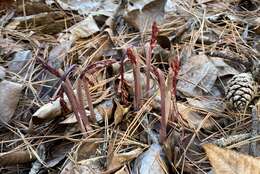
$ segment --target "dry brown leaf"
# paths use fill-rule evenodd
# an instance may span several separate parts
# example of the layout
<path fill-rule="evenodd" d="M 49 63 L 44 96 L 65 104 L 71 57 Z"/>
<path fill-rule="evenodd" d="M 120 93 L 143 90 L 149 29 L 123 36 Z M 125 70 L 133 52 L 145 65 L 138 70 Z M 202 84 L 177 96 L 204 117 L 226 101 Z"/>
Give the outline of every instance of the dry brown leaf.
<path fill-rule="evenodd" d="M 24 163 L 30 162 L 36 159 L 36 158 L 33 154 L 28 151 L 24 150 L 20 150 L 18 151 L 14 151 L 10 152 L 0 153 L 0 166 L 13 165 Z"/>
<path fill-rule="evenodd" d="M 200 96 L 206 93 L 210 94 L 214 92 L 215 93 L 220 93 L 214 89 L 216 91 L 212 91 L 216 80 L 218 76 L 222 76 L 227 75 L 234 74 L 238 73 L 235 69 L 228 65 L 222 60 L 224 59 L 219 59 L 215 58 L 211 60 L 206 55 L 202 54 L 201 55 L 197 55 L 190 57 L 188 61 L 182 65 L 179 75 L 180 79 L 177 84 L 177 89 L 182 93 L 187 96 Z"/>
<path fill-rule="evenodd" d="M 108 170 L 112 170 L 117 169 L 124 165 L 125 163 L 129 162 L 139 156 L 143 151 L 141 148 L 137 148 L 137 149 L 130 151 L 131 152 L 119 153 L 113 154 L 112 158 L 108 166 Z"/>
<path fill-rule="evenodd" d="M 5 71 L 5 67 L 4 69 L 1 65 L 0 67 L 0 81 L 4 79 L 6 74 Z"/>
<path fill-rule="evenodd" d="M 122 120 L 124 115 L 129 111 L 130 107 L 125 107 L 119 103 L 119 102 L 115 100 L 116 106 L 117 104 L 116 109 L 114 115 L 114 119 L 115 125 L 118 125 Z"/>
<path fill-rule="evenodd" d="M 4 10 L 9 9 L 15 6 L 15 0 L 1 0 L 0 3 L 0 11 Z"/>
<path fill-rule="evenodd" d="M 91 159 L 80 161 L 76 164 L 73 164 L 73 162 L 69 162 L 63 169 L 61 172 L 61 174 L 93 174 L 97 174 L 102 172 L 102 168 L 100 163 L 99 162 L 97 158 L 93 158 L 95 159 Z"/>
<path fill-rule="evenodd" d="M 18 105 L 19 100 L 23 85 L 5 80 L 4 80 L 0 82 L 0 122 L 2 122 L 6 123 L 10 120 L 14 113 L 16 109 L 17 103 Z"/>
<path fill-rule="evenodd" d="M 127 13 L 124 17 L 127 22 L 131 25 L 138 29 L 139 29 L 139 31 L 143 32 L 151 28 L 152 24 L 154 21 L 160 24 L 163 22 L 164 18 L 164 10 L 166 2 L 166 0 L 155 0 L 146 4 L 142 4 L 144 5 L 141 10 L 139 9 L 135 9 Z"/>
<path fill-rule="evenodd" d="M 19 51 L 15 53 L 13 60 L 9 62 L 8 66 L 8 70 L 15 73 L 19 73 L 23 69 L 26 64 L 32 57 L 32 52 L 29 50 L 21 50 L 23 51 Z"/>
<path fill-rule="evenodd" d="M 129 172 L 126 166 L 127 165 L 123 166 L 122 168 L 115 172 L 115 174 L 129 174 Z"/>
<path fill-rule="evenodd" d="M 241 154 L 232 150 L 224 149 L 212 144 L 207 144 L 203 145 L 203 149 L 204 148 L 214 170 L 215 174 L 239 174 L 237 173 L 244 174 L 260 174 L 260 160 L 247 155 Z"/>
<path fill-rule="evenodd" d="M 85 38 L 90 36 L 95 33 L 99 31 L 99 28 L 96 23 L 92 16 L 89 16 L 82 21 L 76 24 L 67 30 L 67 31 L 71 33 L 73 38 L 76 40 L 80 38 Z"/>
<path fill-rule="evenodd" d="M 168 170 L 166 165 L 164 161 L 165 156 L 163 152 L 162 147 L 158 144 L 152 144 L 148 150 L 138 157 L 135 161 L 133 169 L 134 169 L 133 172 L 135 174 L 164 174 L 168 173 Z"/>
<path fill-rule="evenodd" d="M 199 127 L 203 120 L 203 117 L 192 108 L 180 103 L 177 103 L 177 106 L 180 114 L 183 120 L 185 120 L 187 122 L 187 126 L 193 129 L 195 129 Z M 209 128 L 213 126 L 213 124 L 209 119 L 205 120 L 203 125 L 200 127 L 205 128 Z"/>
<path fill-rule="evenodd" d="M 24 45 L 20 44 L 22 43 L 17 43 L 13 40 L 9 38 L 1 38 L 0 36 L 0 46 L 1 50 L 0 55 L 12 54 L 12 53 L 23 50 Z"/>
<path fill-rule="evenodd" d="M 107 15 L 109 16 L 113 14 L 113 13 L 116 9 L 117 5 L 117 1 L 105 0 L 100 1 L 92 0 L 57 0 L 52 2 L 55 3 L 53 4 L 58 3 L 62 9 L 67 10 L 71 10 L 78 11 L 79 14 L 85 15 L 91 13 L 103 15 Z M 49 4 L 51 4 L 50 2 Z"/>
<path fill-rule="evenodd" d="M 48 103 L 39 108 L 33 115 L 32 118 L 32 122 L 35 124 L 39 124 L 46 121 L 53 119 L 59 116 L 61 116 L 62 112 L 62 108 L 60 102 L 60 98 L 55 101 Z M 67 105 L 66 105 L 69 109 L 71 112 L 71 107 L 70 102 L 69 102 L 67 97 L 65 95 L 64 99 Z"/>
<path fill-rule="evenodd" d="M 26 2 L 25 0 L 25 3 L 19 2 L 17 3 L 18 5 L 16 9 L 16 14 L 20 16 L 21 16 L 25 15 L 23 14 L 30 15 L 46 12 L 50 12 L 54 10 L 55 9 L 53 9 L 49 6 L 42 2 Z"/>

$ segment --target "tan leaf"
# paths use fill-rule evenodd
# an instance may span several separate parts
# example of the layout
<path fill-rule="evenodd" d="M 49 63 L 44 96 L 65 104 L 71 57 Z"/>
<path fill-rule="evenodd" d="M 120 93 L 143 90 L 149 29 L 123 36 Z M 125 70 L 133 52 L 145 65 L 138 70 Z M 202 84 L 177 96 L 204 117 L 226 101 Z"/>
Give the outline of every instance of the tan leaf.
<path fill-rule="evenodd" d="M 194 129 L 198 128 L 202 122 L 204 118 L 192 108 L 180 103 L 177 103 L 177 106 L 181 116 L 183 120 L 185 120 L 187 122 L 187 126 Z M 213 124 L 210 120 L 206 119 L 208 120 L 204 120 L 204 122 L 202 126 L 202 128 L 209 128 L 213 126 Z"/>
<path fill-rule="evenodd" d="M 115 172 L 115 174 L 129 174 L 129 172 L 126 165 L 122 167 L 122 168 Z"/>
<path fill-rule="evenodd" d="M 5 70 L 6 69 L 1 66 L 0 67 L 0 81 L 4 79 L 6 74 Z"/>
<path fill-rule="evenodd" d="M 125 163 L 130 161 L 134 159 L 140 155 L 143 151 L 141 148 L 138 148 L 129 152 L 121 153 L 115 153 L 112 157 L 112 158 L 108 167 L 108 170 L 112 170 L 117 169 L 124 165 Z"/>
<path fill-rule="evenodd" d="M 216 174 L 260 174 L 260 160 L 247 155 L 241 154 L 232 150 L 224 149 L 212 144 L 207 144 L 203 145 L 203 149 L 204 148 L 212 166 L 215 173 Z"/>
<path fill-rule="evenodd" d="M 119 102 L 115 100 L 116 105 L 117 105 L 114 115 L 114 119 L 115 125 L 118 125 L 122 120 L 124 115 L 129 111 L 130 107 L 125 107 L 119 103 Z"/>
<path fill-rule="evenodd" d="M 10 120 L 14 113 L 19 100 L 20 94 L 22 90 L 22 85 L 17 83 L 12 82 L 5 80 L 4 80 L 0 82 L 0 121 L 3 122 L 7 122 Z"/>
<path fill-rule="evenodd" d="M 165 0 L 153 0 L 147 4 L 143 4 L 143 6 L 141 10 L 139 9 L 135 9 L 127 13 L 124 17 L 127 22 L 133 26 L 138 29 L 142 32 L 146 31 L 146 30 L 151 28 L 153 22 L 155 21 L 160 24 L 161 23 L 163 22 L 164 18 L 164 9 L 166 2 Z"/>
<path fill-rule="evenodd" d="M 36 159 L 36 158 L 33 154 L 26 150 L 19 150 L 17 151 L 9 151 L 11 152 L 0 153 L 0 166 L 13 165 L 24 163 L 27 163 L 32 161 Z"/>
<path fill-rule="evenodd" d="M 61 172 L 61 174 L 80 174 L 84 173 L 89 174 L 95 174 L 100 173 L 102 172 L 102 168 L 98 158 L 91 158 L 89 159 L 80 161 L 76 164 L 75 164 L 72 162 L 67 163 L 66 165 Z"/>

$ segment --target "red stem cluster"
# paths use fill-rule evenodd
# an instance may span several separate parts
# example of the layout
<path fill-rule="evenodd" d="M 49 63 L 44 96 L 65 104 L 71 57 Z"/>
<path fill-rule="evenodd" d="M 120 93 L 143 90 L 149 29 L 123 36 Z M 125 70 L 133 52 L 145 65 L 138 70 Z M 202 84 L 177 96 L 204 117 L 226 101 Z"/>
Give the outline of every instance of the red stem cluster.
<path fill-rule="evenodd" d="M 68 76 L 75 67 L 76 66 L 72 66 L 64 73 L 63 74 L 49 65 L 41 59 L 37 57 L 37 60 L 42 66 L 44 68 L 50 72 L 51 73 L 60 78 L 62 89 L 60 90 L 64 91 L 68 98 L 74 113 L 80 126 L 82 133 L 85 133 L 92 130 L 92 127 L 91 127 L 87 116 L 85 110 L 83 99 L 83 95 L 81 86 L 83 85 L 87 99 L 88 105 L 91 115 L 90 117 L 93 122 L 95 119 L 94 107 L 93 106 L 92 100 L 89 89 L 89 80 L 85 77 L 85 73 L 93 73 L 115 62 L 116 61 L 110 60 L 106 60 L 97 62 L 88 66 L 84 69 L 80 75 L 80 78 L 78 79 L 77 86 L 76 91 L 77 89 L 77 96 L 73 90 L 73 87 L 68 77 Z"/>

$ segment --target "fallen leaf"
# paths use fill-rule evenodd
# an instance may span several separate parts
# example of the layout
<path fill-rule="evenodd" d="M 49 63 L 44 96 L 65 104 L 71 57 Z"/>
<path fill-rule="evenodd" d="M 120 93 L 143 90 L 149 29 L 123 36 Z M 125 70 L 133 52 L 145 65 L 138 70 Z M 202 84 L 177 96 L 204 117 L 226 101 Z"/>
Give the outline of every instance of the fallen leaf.
<path fill-rule="evenodd" d="M 212 89 L 213 89 L 215 82 L 218 76 L 220 77 L 225 75 L 238 73 L 235 69 L 226 64 L 223 60 L 223 59 L 218 58 L 214 58 L 210 59 L 205 55 L 197 55 L 189 58 L 187 62 L 181 68 L 179 75 L 179 79 L 180 79 L 177 84 L 177 89 L 182 93 L 187 96 L 200 96 L 205 93 L 210 94 Z"/>
<path fill-rule="evenodd" d="M 23 14 L 30 15 L 37 14 L 45 12 L 50 12 L 54 10 L 55 9 L 53 9 L 49 6 L 46 4 L 42 2 L 27 2 L 21 3 L 23 2 L 17 2 L 19 3 L 16 9 L 16 14 L 21 16 L 25 15 Z"/>
<path fill-rule="evenodd" d="M 0 153 L 0 166 L 15 165 L 23 163 L 27 163 L 32 161 L 36 159 L 36 158 L 33 154 L 26 150 L 19 150 L 17 151 L 12 151 L 8 152 Z"/>
<path fill-rule="evenodd" d="M 117 153 L 113 154 L 113 155 L 110 162 L 108 166 L 108 170 L 114 170 L 119 168 L 128 162 L 132 161 L 134 159 L 140 155 L 143 151 L 141 148 L 136 148 L 138 149 L 135 149 L 129 152 L 119 153 Z"/>
<path fill-rule="evenodd" d="M 6 74 L 5 70 L 6 69 L 1 66 L 0 67 L 0 81 L 4 79 Z"/>
<path fill-rule="evenodd" d="M 73 38 L 76 40 L 80 38 L 84 38 L 88 37 L 97 32 L 100 30 L 95 21 L 91 15 L 88 16 L 88 17 L 76 24 L 69 28 L 69 29 L 66 31 L 71 33 Z"/>
<path fill-rule="evenodd" d="M 0 82 L 0 122 L 5 123 L 9 122 L 13 115 L 16 109 L 17 103 L 18 105 L 19 100 L 23 85 L 5 80 L 4 80 Z"/>
<path fill-rule="evenodd" d="M 28 61 L 29 60 L 32 58 L 32 52 L 29 50 L 22 50 L 24 51 L 19 51 L 15 53 L 13 60 L 11 61 L 10 62 L 8 66 L 8 70 L 12 72 L 16 73 L 20 72 Z"/>
<path fill-rule="evenodd" d="M 167 169 L 168 170 L 166 165 L 164 161 L 165 156 L 163 152 L 162 147 L 158 144 L 152 144 L 149 149 L 139 156 L 135 161 L 133 169 L 134 169 L 133 172 L 135 174 L 164 174 L 168 173 Z"/>
<path fill-rule="evenodd" d="M 165 10 L 164 10 L 166 2 L 166 0 L 155 0 L 151 1 L 146 4 L 141 4 L 142 6 L 142 8 L 138 6 L 139 7 L 135 8 L 124 15 L 125 20 L 131 25 L 136 28 L 140 30 L 138 31 L 144 32 L 152 27 L 152 23 L 155 22 L 158 24 L 159 24 L 163 23 L 164 19 L 164 14 Z"/>
<path fill-rule="evenodd" d="M 115 172 L 115 174 L 130 174 L 128 170 L 126 165 L 122 167 L 122 168 Z"/>
<path fill-rule="evenodd" d="M 0 3 L 0 11 L 4 10 L 9 9 L 15 6 L 15 0 L 1 0 Z"/>
<path fill-rule="evenodd" d="M 190 106 L 210 112 L 215 112 L 220 113 L 224 111 L 225 107 L 224 102 L 219 99 L 219 100 L 214 98 L 210 99 L 212 98 L 201 98 L 197 99 L 191 98 L 187 98 L 187 100 Z"/>
<path fill-rule="evenodd" d="M 203 121 L 203 119 L 204 119 L 200 113 L 196 112 L 196 109 L 192 108 L 180 103 L 177 103 L 178 110 L 180 114 L 181 118 L 187 122 L 187 126 L 193 129 L 195 129 L 199 127 Z M 209 128 L 213 126 L 214 125 L 208 118 L 207 121 L 206 119 L 201 127 L 204 128 Z"/>
<path fill-rule="evenodd" d="M 60 5 L 62 9 L 67 10 L 71 10 L 78 11 L 78 13 L 83 15 L 94 14 L 101 14 L 112 15 L 113 13 L 116 9 L 117 5 L 114 1 L 106 0 L 101 1 L 89 0 L 80 0 L 82 1 L 74 0 L 56 0 L 55 3 L 57 3 Z M 51 3 L 50 3 L 48 4 L 53 4 Z"/>
<path fill-rule="evenodd" d="M 40 124 L 44 122 L 48 121 L 55 118 L 59 116 L 61 116 L 62 112 L 62 107 L 60 103 L 60 98 L 58 98 L 58 99 L 52 102 L 46 104 L 39 108 L 33 115 L 31 119 L 33 124 Z M 64 97 L 64 99 L 67 105 L 66 105 L 69 109 L 71 112 L 71 107 L 70 102 L 69 102 L 67 97 Z"/>
<path fill-rule="evenodd" d="M 23 48 L 24 46 L 15 42 L 14 40 L 7 38 L 1 38 L 0 36 L 0 55 L 6 55 L 10 54 L 23 50 Z"/>
<path fill-rule="evenodd" d="M 73 146 L 73 144 L 72 142 L 64 141 L 54 143 L 53 144 L 50 148 L 48 145 L 48 150 L 49 150 L 53 153 L 48 154 L 46 160 L 45 159 L 46 165 L 46 166 L 50 168 L 55 166 L 66 157 L 66 156 L 71 150 Z"/>
<path fill-rule="evenodd" d="M 122 120 L 124 115 L 129 111 L 130 107 L 125 107 L 120 104 L 116 99 L 115 101 L 116 105 L 116 109 L 114 115 L 114 119 L 115 125 L 118 125 Z"/>
<path fill-rule="evenodd" d="M 82 174 L 84 173 L 89 174 L 93 174 L 102 173 L 102 167 L 100 163 L 98 158 L 94 158 L 93 160 L 91 157 L 91 159 L 79 161 L 77 164 L 75 164 L 72 162 L 68 162 L 61 172 L 61 174 Z"/>
<path fill-rule="evenodd" d="M 205 149 L 207 156 L 209 159 L 215 173 L 216 174 L 235 174 L 239 173 L 248 174 L 260 174 L 260 160 L 247 155 L 241 154 L 237 152 L 230 150 L 218 147 L 218 146 L 211 144 L 207 144 L 203 145 L 204 150 Z"/>
<path fill-rule="evenodd" d="M 68 40 L 64 41 L 63 41 L 52 49 L 49 54 L 48 59 L 48 64 L 52 66 L 53 68 L 57 69 L 61 68 L 63 60 L 64 60 L 68 53 L 68 52 L 71 48 L 72 43 L 74 42 L 70 41 L 66 41 Z"/>

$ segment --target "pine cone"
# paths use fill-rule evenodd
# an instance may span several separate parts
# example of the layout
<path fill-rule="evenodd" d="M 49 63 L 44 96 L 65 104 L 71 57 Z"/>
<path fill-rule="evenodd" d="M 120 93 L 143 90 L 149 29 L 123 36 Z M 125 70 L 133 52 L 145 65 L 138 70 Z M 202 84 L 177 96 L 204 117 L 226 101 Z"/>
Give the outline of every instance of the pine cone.
<path fill-rule="evenodd" d="M 257 91 L 257 83 L 255 82 L 253 77 L 251 73 L 240 73 L 242 74 L 235 75 L 232 79 L 228 81 L 226 93 L 226 100 L 229 101 L 233 108 L 240 110 L 242 110 L 246 109 L 247 105 L 251 102 L 256 95 Z"/>

